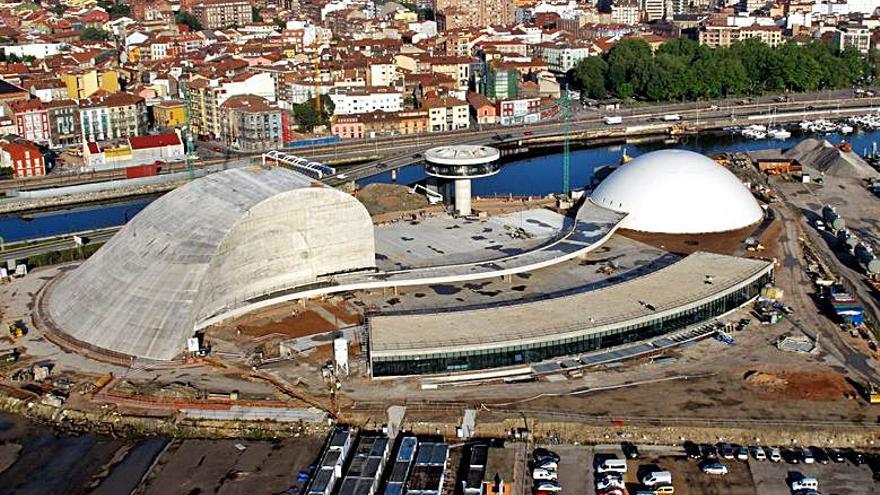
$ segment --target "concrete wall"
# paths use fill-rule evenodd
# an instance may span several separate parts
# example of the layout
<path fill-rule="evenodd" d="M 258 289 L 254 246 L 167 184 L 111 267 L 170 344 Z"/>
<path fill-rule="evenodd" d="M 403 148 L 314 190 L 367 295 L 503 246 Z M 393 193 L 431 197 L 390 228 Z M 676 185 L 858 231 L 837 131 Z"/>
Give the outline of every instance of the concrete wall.
<path fill-rule="evenodd" d="M 320 276 L 349 271 L 375 268 L 375 244 L 372 223 L 367 210 L 354 197 L 329 188 L 315 187 L 295 190 L 275 196 L 257 205 L 244 215 L 223 242 L 212 260 L 197 299 L 194 315 L 197 319 L 203 319 L 251 298 L 314 281 Z"/>

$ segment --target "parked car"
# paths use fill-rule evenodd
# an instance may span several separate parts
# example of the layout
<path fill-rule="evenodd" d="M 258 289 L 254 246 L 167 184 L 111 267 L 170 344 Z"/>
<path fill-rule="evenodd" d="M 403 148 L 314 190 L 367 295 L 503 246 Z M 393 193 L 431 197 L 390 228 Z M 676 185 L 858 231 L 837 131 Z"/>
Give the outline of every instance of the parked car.
<path fill-rule="evenodd" d="M 736 458 L 741 461 L 747 461 L 748 459 L 748 451 L 747 447 L 743 446 L 739 446 L 737 447 L 736 448 Z"/>
<path fill-rule="evenodd" d="M 621 448 L 625 457 L 629 459 L 635 459 L 639 458 L 639 451 L 636 445 L 632 443 L 628 442 L 624 442 L 621 444 Z"/>
<path fill-rule="evenodd" d="M 763 448 L 759 446 L 758 446 L 753 449 L 753 455 L 754 459 L 759 461 L 763 461 L 767 460 L 767 456 Z"/>
<path fill-rule="evenodd" d="M 536 448 L 533 452 L 533 459 L 538 463 L 549 459 L 557 463 L 561 460 L 558 454 L 545 448 Z"/>
<path fill-rule="evenodd" d="M 829 457 L 823 449 L 817 447 L 811 446 L 809 449 L 813 455 L 816 461 L 820 464 L 827 465 L 829 462 Z"/>
<path fill-rule="evenodd" d="M 560 492 L 562 489 L 561 485 L 556 481 L 546 480 L 548 481 L 542 481 L 536 482 L 535 487 L 535 491 Z"/>
<path fill-rule="evenodd" d="M 623 473 L 627 473 L 627 465 L 625 460 L 617 459 L 611 458 L 613 459 L 606 459 L 604 460 L 596 466 L 596 472 L 600 474 L 612 472 Z"/>
<path fill-rule="evenodd" d="M 653 495 L 674 495 L 675 491 L 674 487 L 671 485 L 662 485 L 654 488 Z"/>
<path fill-rule="evenodd" d="M 721 443 L 718 448 L 721 457 L 728 460 L 732 460 L 735 456 L 734 451 L 731 445 L 726 443 Z"/>
<path fill-rule="evenodd" d="M 783 449 L 781 453 L 782 453 L 782 457 L 787 463 L 792 464 L 799 464 L 801 460 L 800 453 L 794 450 L 790 449 Z"/>
<path fill-rule="evenodd" d="M 728 473 L 728 469 L 725 464 L 721 463 L 713 462 L 715 463 L 705 463 L 701 466 L 701 470 L 706 474 L 713 475 L 725 475 Z"/>
<path fill-rule="evenodd" d="M 601 491 L 606 490 L 612 488 L 622 488 L 626 486 L 623 480 L 622 475 L 616 474 L 610 474 L 603 477 L 597 481 L 596 486 L 597 491 Z"/>
<path fill-rule="evenodd" d="M 782 457 L 780 448 L 775 447 L 770 447 L 768 456 L 771 462 L 773 462 L 777 463 L 782 461 Z"/>
<path fill-rule="evenodd" d="M 672 483 L 672 476 L 671 472 L 667 471 L 654 471 L 645 474 L 641 480 L 642 484 L 646 486 L 653 487 L 661 485 L 667 485 Z"/>
<path fill-rule="evenodd" d="M 699 446 L 693 442 L 688 441 L 684 442 L 683 446 L 686 455 L 689 459 L 696 460 L 701 458 L 702 454 Z"/>
<path fill-rule="evenodd" d="M 815 457 L 811 449 L 809 448 L 804 448 L 801 452 L 801 456 L 804 463 L 807 464 L 813 464 L 815 461 Z"/>
<path fill-rule="evenodd" d="M 537 481 L 538 480 L 558 480 L 558 474 L 556 470 L 553 470 L 541 468 L 537 468 L 532 471 L 532 478 Z"/>
<path fill-rule="evenodd" d="M 702 455 L 706 460 L 713 460 L 718 458 L 718 452 L 715 446 L 711 445 L 705 445 L 705 444 L 701 447 Z"/>
<path fill-rule="evenodd" d="M 832 448 L 828 448 L 826 452 L 828 456 L 833 462 L 837 463 L 841 463 L 845 461 L 845 456 L 840 450 Z"/>
<path fill-rule="evenodd" d="M 797 492 L 801 490 L 818 490 L 818 480 L 814 478 L 808 477 L 804 477 L 794 481 L 793 480 L 790 486 L 793 492 Z"/>
<path fill-rule="evenodd" d="M 847 452 L 847 456 L 852 463 L 857 466 L 861 465 L 865 463 L 865 457 L 862 453 L 849 449 Z"/>
<path fill-rule="evenodd" d="M 536 461 L 533 465 L 533 468 L 538 469 L 554 470 L 554 471 L 558 469 L 558 463 L 552 459 L 548 458 L 540 461 Z"/>

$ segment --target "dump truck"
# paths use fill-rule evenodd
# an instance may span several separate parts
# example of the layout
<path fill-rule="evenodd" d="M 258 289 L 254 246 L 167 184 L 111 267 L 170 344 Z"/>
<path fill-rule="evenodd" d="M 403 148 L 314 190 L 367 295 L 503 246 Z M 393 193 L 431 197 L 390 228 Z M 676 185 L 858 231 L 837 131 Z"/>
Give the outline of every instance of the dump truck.
<path fill-rule="evenodd" d="M 8 324 L 8 333 L 13 339 L 17 339 L 27 335 L 28 331 L 27 326 L 22 319 L 18 319 Z"/>

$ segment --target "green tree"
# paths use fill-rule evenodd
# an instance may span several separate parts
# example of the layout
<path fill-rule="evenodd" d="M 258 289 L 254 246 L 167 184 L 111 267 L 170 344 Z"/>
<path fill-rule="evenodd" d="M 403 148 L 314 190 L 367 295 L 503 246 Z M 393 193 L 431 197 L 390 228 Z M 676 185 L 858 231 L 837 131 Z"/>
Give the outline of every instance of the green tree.
<path fill-rule="evenodd" d="M 101 29 L 96 28 L 92 27 L 86 27 L 80 35 L 80 39 L 86 41 L 105 41 L 110 39 L 110 33 Z"/>
<path fill-rule="evenodd" d="M 252 12 L 252 21 L 255 22 L 262 22 L 263 20 L 262 16 L 260 12 L 260 8 L 256 5 L 252 5 L 251 14 Z"/>
<path fill-rule="evenodd" d="M 606 81 L 607 75 L 608 65 L 600 56 L 594 56 L 585 58 L 579 61 L 573 70 L 572 78 L 586 93 L 589 98 L 598 99 L 603 99 L 607 97 Z"/>
<path fill-rule="evenodd" d="M 624 39 L 613 46 L 609 51 L 607 59 L 608 67 L 608 87 L 622 98 L 629 98 L 642 93 L 649 77 L 651 61 L 653 55 L 650 47 L 645 41 L 638 39 Z"/>
<path fill-rule="evenodd" d="M 196 31 L 201 31 L 203 28 L 200 22 L 197 17 L 190 13 L 185 11 L 180 10 L 176 15 L 176 22 L 179 24 L 183 24 L 188 26 L 191 30 Z"/>

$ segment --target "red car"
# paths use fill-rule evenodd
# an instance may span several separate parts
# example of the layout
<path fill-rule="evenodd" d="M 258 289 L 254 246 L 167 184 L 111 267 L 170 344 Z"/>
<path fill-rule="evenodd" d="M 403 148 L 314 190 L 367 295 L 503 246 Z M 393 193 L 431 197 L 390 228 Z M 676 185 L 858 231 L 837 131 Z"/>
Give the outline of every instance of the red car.
<path fill-rule="evenodd" d="M 534 134 L 534 132 L 532 131 L 525 131 L 524 134 L 526 136 L 530 136 Z"/>

